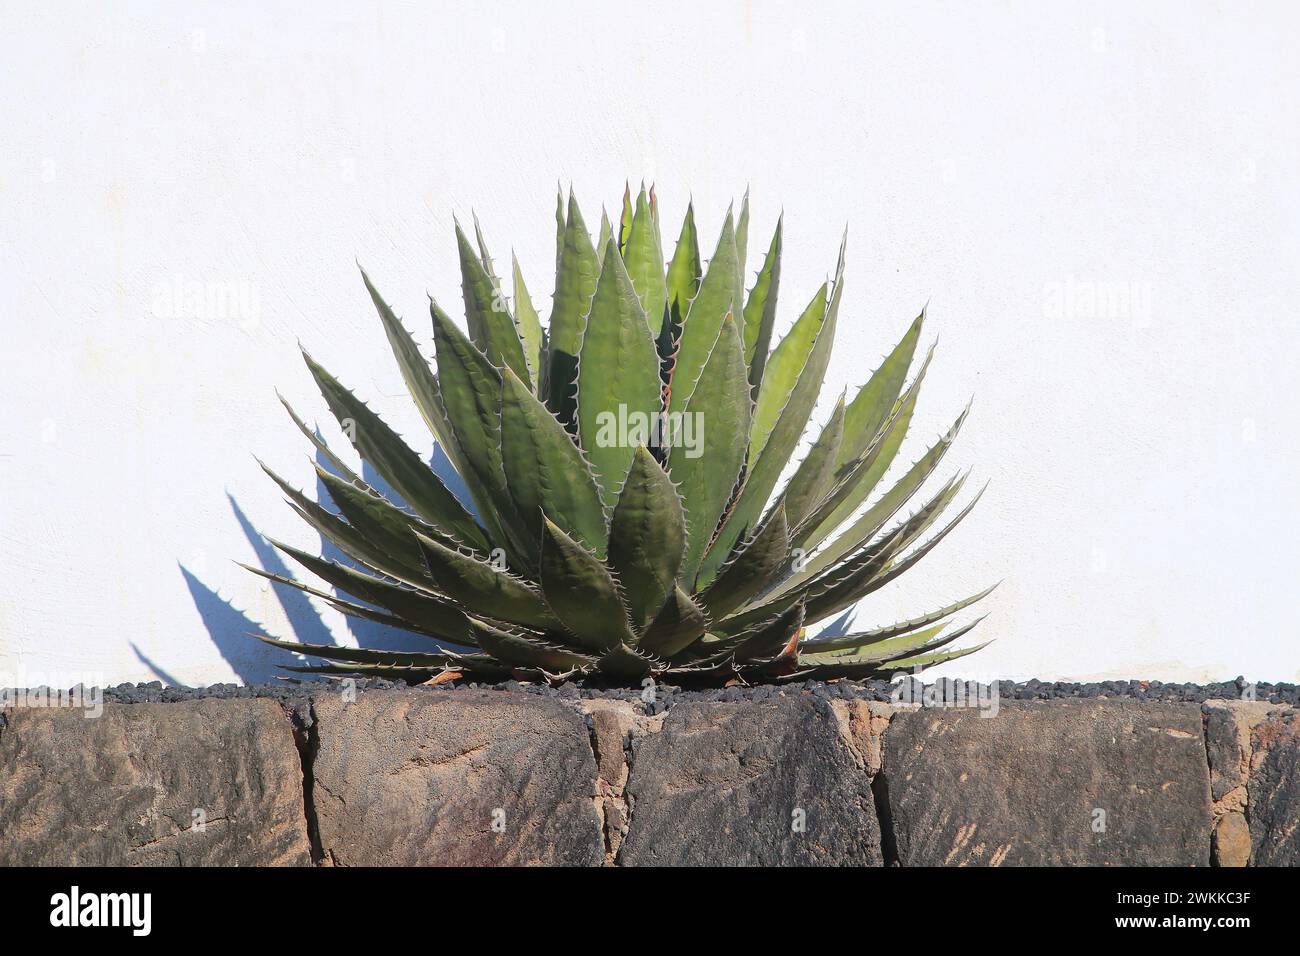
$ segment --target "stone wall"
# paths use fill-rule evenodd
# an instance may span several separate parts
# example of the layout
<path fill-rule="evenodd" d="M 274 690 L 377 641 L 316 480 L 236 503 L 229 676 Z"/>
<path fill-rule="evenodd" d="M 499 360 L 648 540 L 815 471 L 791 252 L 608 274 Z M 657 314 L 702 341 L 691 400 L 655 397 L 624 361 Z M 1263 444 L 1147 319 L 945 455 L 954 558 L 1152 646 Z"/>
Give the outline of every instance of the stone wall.
<path fill-rule="evenodd" d="M 964 709 L 914 708 L 803 695 L 730 702 L 680 702 L 653 716 L 641 704 L 609 699 L 578 700 L 492 690 L 363 690 L 351 701 L 335 690 L 285 703 L 264 698 L 108 705 L 96 720 L 72 710 L 10 709 L 0 727 L 0 865 L 865 865 L 1300 865 L 1300 712 L 1287 706 L 1221 701 L 1203 705 L 1114 700 L 1003 701 L 995 717 Z"/>

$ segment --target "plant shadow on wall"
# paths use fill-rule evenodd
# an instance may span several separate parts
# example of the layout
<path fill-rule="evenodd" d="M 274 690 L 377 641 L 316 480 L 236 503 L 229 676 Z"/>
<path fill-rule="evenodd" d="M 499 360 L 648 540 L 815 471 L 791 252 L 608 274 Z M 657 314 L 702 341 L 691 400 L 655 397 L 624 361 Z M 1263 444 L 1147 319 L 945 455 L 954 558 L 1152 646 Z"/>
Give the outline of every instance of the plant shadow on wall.
<path fill-rule="evenodd" d="M 852 400 L 841 394 L 805 456 L 777 491 L 819 397 L 842 301 L 845 256 L 773 348 L 783 229 L 779 220 L 752 290 L 744 292 L 750 206 L 728 211 L 713 255 L 704 266 L 689 205 L 673 255 L 665 266 L 655 192 L 642 189 L 634 202 L 627 191 L 617 223 L 604 216 L 594 245 L 573 195 L 557 201 L 556 284 L 549 327 L 543 328 L 516 261 L 512 265 L 513 297 L 507 297 L 476 220 L 474 242 L 456 225 L 467 334 L 430 300 L 436 358 L 432 366 L 363 271 L 364 280 L 411 395 L 448 463 L 442 474 L 431 468 L 370 409 L 304 350 L 304 359 L 327 404 L 367 469 L 357 475 L 285 404 L 318 456 L 316 501 L 266 468 L 297 513 L 322 535 L 323 556 L 271 542 L 334 592 L 295 580 L 271 554 L 253 571 L 366 623 L 418 634 L 419 649 L 260 637 L 266 644 L 327 662 L 283 665 L 289 671 L 312 674 L 367 674 L 417 682 L 448 679 L 633 682 L 652 676 L 706 684 L 872 676 L 932 666 L 980 649 L 947 647 L 980 621 L 955 625 L 955 616 L 988 594 L 991 588 L 905 621 L 851 632 L 845 614 L 928 555 L 972 509 L 977 493 L 945 524 L 939 519 L 961 496 L 968 475 L 955 473 L 915 510 L 899 518 L 948 452 L 966 412 L 895 480 L 886 481 L 910 425 L 933 346 L 909 381 L 924 311 Z M 842 618 L 813 638 L 806 628 L 836 615 Z"/>
<path fill-rule="evenodd" d="M 220 595 L 183 564 L 177 564 L 210 640 L 239 680 L 245 684 L 264 683 L 282 676 L 283 653 L 248 639 L 266 628 Z M 275 582 L 272 587 L 293 634 L 297 641 L 311 644 L 340 645 L 304 592 Z M 395 651 L 423 650 L 425 644 L 417 635 L 378 623 L 347 616 L 347 629 L 359 645 Z M 291 573 L 273 546 L 257 532 L 234 497 L 227 495 L 230 506 L 255 555 L 260 571 L 285 578 Z M 445 456 L 437 448 L 429 465 L 463 499 L 464 491 Z M 169 686 L 183 686 L 182 681 L 132 643 L 137 658 L 159 679 Z M 363 479 L 394 501 L 402 500 L 368 464 L 363 464 Z M 322 535 L 321 552 L 326 559 L 353 565 L 353 561 Z M 315 461 L 317 468 L 328 469 L 330 464 L 319 451 Z M 317 497 L 326 495 L 324 483 L 318 479 Z"/>

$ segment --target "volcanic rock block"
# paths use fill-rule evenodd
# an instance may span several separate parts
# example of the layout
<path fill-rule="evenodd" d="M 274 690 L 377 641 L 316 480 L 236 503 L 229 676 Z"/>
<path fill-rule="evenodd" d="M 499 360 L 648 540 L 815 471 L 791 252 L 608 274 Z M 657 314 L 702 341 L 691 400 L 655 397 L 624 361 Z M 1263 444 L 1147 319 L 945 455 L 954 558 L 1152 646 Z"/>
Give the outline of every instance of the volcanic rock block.
<path fill-rule="evenodd" d="M 631 775 L 627 788 L 632 820 L 618 861 L 623 865 L 882 865 L 881 843 L 870 780 L 829 703 L 810 697 L 787 697 L 755 702 L 680 703 L 671 708 L 660 731 L 634 740 Z"/>
<path fill-rule="evenodd" d="M 1248 783 L 1249 799 L 1248 811 L 1254 866 L 1300 866 L 1300 710 L 1274 713 L 1253 727 L 1251 770 Z"/>
<path fill-rule="evenodd" d="M 490 691 L 433 693 L 417 690 L 374 690 L 361 693 L 352 703 L 337 693 L 314 698 L 313 802 L 325 861 L 337 865 L 599 865 L 604 860 L 604 844 L 596 801 L 596 766 L 587 729 L 577 712 L 552 699 Z"/>
<path fill-rule="evenodd" d="M 212 866 L 307 865 L 311 863 L 303 797 L 303 772 L 289 719 L 279 705 L 269 700 L 205 700 L 178 703 L 106 704 L 100 717 L 89 717 L 81 710 L 15 708 L 7 711 L 7 725 L 0 733 L 0 865 L 195 865 Z"/>
<path fill-rule="evenodd" d="M 894 714 L 885 738 L 884 776 L 896 845 L 902 865 L 1208 865 L 1212 825 L 1209 776 L 1199 706 L 1124 700 L 1063 700 L 1041 702 L 1002 702 L 996 716 L 982 717 L 976 710 L 931 708 Z"/>
<path fill-rule="evenodd" d="M 1207 753 L 1209 762 L 1212 808 L 1215 819 L 1213 861 L 1219 867 L 1241 867 L 1249 865 L 1252 852 L 1252 843 L 1247 816 L 1253 728 L 1279 708 L 1267 703 L 1233 699 L 1210 700 L 1202 705 Z"/>

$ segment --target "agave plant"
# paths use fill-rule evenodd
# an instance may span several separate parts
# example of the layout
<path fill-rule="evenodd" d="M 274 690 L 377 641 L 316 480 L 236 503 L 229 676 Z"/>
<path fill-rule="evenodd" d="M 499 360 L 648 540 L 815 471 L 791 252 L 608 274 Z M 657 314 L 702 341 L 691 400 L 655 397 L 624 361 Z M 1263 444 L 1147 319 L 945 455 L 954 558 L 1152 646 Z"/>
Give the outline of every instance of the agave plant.
<path fill-rule="evenodd" d="M 922 560 L 970 510 L 974 500 L 928 538 L 921 539 L 960 494 L 967 476 L 954 476 L 909 516 L 894 520 L 940 463 L 966 413 L 892 484 L 882 483 L 906 434 L 933 348 L 908 382 L 925 314 L 918 317 L 851 402 L 840 395 L 815 442 L 775 495 L 815 406 L 830 355 L 843 293 L 844 245 L 832 280 L 821 285 L 780 343 L 770 349 L 781 276 L 782 226 L 779 220 L 752 289 L 744 293 L 749 198 L 735 219 L 729 210 L 707 269 L 702 264 L 693 211 L 689 205 L 672 258 L 664 265 L 656 193 L 642 189 L 635 201 L 626 193 L 617 225 L 604 216 L 595 245 L 572 196 L 558 200 L 556 285 L 548 329 L 543 327 L 515 260 L 509 300 L 475 221 L 474 242 L 456 225 L 467 334 L 431 299 L 436 363 L 432 368 L 399 318 L 362 273 L 411 396 L 470 496 L 464 500 L 368 407 L 305 352 L 309 370 L 356 451 L 393 492 L 388 498 L 357 475 L 286 403 L 289 414 L 318 451 L 318 475 L 338 512 L 317 503 L 271 472 L 297 512 L 350 560 L 337 563 L 277 542 L 277 547 L 336 590 L 327 591 L 256 568 L 249 569 L 314 596 L 343 612 L 428 637 L 428 651 L 406 652 L 262 640 L 328 663 L 287 667 L 298 672 L 370 675 L 408 680 L 499 679 L 637 681 L 649 676 L 713 682 L 868 676 L 937 664 L 980 649 L 940 650 L 975 625 L 946 629 L 952 616 L 989 593 L 984 591 L 910 620 L 832 637 L 806 637 L 808 626 L 848 609 Z"/>

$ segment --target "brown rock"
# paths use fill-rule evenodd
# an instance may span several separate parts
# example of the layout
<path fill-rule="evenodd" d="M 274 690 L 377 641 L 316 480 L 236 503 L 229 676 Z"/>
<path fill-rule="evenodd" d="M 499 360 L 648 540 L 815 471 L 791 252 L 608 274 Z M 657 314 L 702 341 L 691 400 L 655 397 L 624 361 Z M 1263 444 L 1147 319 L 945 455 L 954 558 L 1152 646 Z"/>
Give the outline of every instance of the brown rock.
<path fill-rule="evenodd" d="M 627 787 L 632 819 L 620 859 L 622 865 L 881 865 L 880 834 L 869 777 L 841 729 L 840 722 L 829 703 L 812 697 L 786 697 L 756 702 L 678 703 L 669 710 L 661 731 L 634 740 L 631 774 Z"/>
<path fill-rule="evenodd" d="M 1252 758 L 1248 786 L 1249 796 L 1248 811 L 1253 852 L 1253 863 L 1258 866 L 1300 866 L 1300 710 L 1277 711 L 1252 729 Z"/>
<path fill-rule="evenodd" d="M 1204 865 L 1209 863 L 1211 829 L 1210 788 L 1199 706 L 1128 701 L 1060 701 L 1030 702 L 1002 701 L 997 716 L 983 718 L 978 711 L 934 708 L 894 714 L 885 738 L 884 772 L 895 839 L 902 865 Z"/>
<path fill-rule="evenodd" d="M 1214 860 L 1219 867 L 1244 867 L 1249 864 L 1251 853 L 1251 839 L 1249 826 L 1243 813 L 1236 811 L 1232 811 L 1220 816 L 1214 830 Z"/>
<path fill-rule="evenodd" d="M 832 701 L 832 708 L 840 724 L 842 734 L 855 752 L 867 773 L 873 776 L 881 771 L 883 759 L 883 738 L 892 715 L 906 708 L 883 702 L 858 700 L 846 701 Z"/>
<path fill-rule="evenodd" d="M 313 795 L 322 848 L 328 862 L 340 865 L 599 865 L 605 857 L 600 821 L 595 803 L 597 770 L 587 729 L 578 714 L 555 700 L 495 691 L 374 690 L 362 693 L 350 704 L 337 694 L 315 699 L 317 750 L 313 765 Z"/>
<path fill-rule="evenodd" d="M 0 737 L 0 865 L 178 865 L 233 866 L 310 864 L 310 855 L 303 801 L 302 769 L 289 718 L 272 700 L 204 700 L 179 703 L 106 704 L 101 717 L 88 718 L 78 709 L 11 709 Z"/>
<path fill-rule="evenodd" d="M 1245 809 L 1247 783 L 1252 745 L 1251 730 L 1277 708 L 1267 703 L 1236 700 L 1211 700 L 1204 705 L 1205 738 L 1210 771 L 1211 791 L 1217 813 Z"/>

